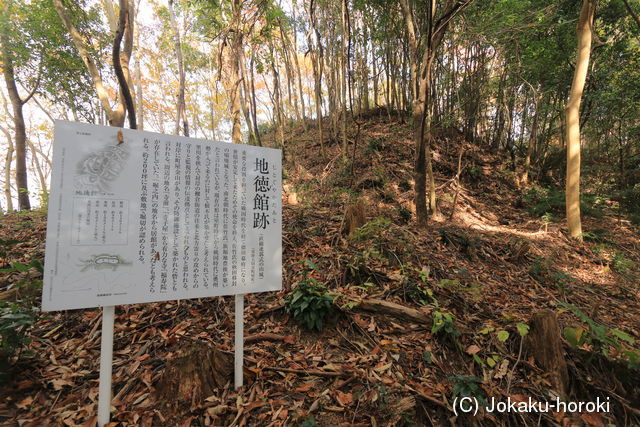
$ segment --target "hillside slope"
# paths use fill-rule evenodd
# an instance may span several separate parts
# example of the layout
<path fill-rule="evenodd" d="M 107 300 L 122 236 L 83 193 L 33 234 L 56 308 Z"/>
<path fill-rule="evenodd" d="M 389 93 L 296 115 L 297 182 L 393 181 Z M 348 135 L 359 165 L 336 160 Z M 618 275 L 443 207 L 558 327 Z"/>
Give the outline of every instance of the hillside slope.
<path fill-rule="evenodd" d="M 285 165 L 284 224 L 284 288 L 281 293 L 247 296 L 246 386 L 237 393 L 228 387 L 212 390 L 209 399 L 188 403 L 166 402 L 164 371 L 198 342 L 228 353 L 233 347 L 232 305 L 229 298 L 128 306 L 117 310 L 114 363 L 114 420 L 126 425 L 289 425 L 430 425 L 456 421 L 451 407 L 455 396 L 549 401 L 553 380 L 535 361 L 524 333 L 535 313 L 546 308 L 558 314 L 560 326 L 583 335 L 578 349 L 562 340 L 569 376 L 567 390 L 570 400 L 611 399 L 610 414 L 541 414 L 544 423 L 626 424 L 640 421 L 640 373 L 637 366 L 640 340 L 639 236 L 637 227 L 618 214 L 609 200 L 599 200 L 584 219 L 585 244 L 570 242 L 553 194 L 540 187 L 519 188 L 505 153 L 490 153 L 466 142 L 452 129 L 437 131 L 432 151 L 442 218 L 418 230 L 412 218 L 413 175 L 410 124 L 373 115 L 350 128 L 349 151 L 355 162 L 342 158 L 340 141 L 327 141 L 324 159 L 314 130 L 305 133 L 299 124 L 288 133 Z M 79 425 L 92 422 L 96 407 L 99 342 L 99 310 L 80 310 L 41 315 L 29 333 L 31 339 L 0 399 L 0 421 L 10 424 L 41 425 L 45 422 Z M 36 213 L 8 215 L 0 219 L 5 254 L 0 254 L 2 265 L 43 258 L 45 215 Z M 301 328 L 283 308 L 285 297 L 311 278 L 328 288 L 336 310 L 319 333 Z M 37 292 L 12 286 L 21 280 L 36 281 L 38 272 L 0 272 L 0 286 L 5 300 L 29 298 L 39 306 Z M 537 423 L 539 414 L 461 414 L 459 425 L 474 421 L 483 425 Z M 353 215 L 365 218 L 365 224 L 348 236 L 345 230 Z M 461 151 L 461 180 L 454 180 Z M 390 313 L 379 300 L 398 304 Z M 265 135 L 266 142 L 274 146 L 273 135 Z"/>

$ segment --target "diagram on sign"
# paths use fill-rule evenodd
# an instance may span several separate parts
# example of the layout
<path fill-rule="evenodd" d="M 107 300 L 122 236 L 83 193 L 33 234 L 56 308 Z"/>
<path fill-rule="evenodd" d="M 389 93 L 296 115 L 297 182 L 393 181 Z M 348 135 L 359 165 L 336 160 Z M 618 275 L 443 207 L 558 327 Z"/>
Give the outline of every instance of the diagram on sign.
<path fill-rule="evenodd" d="M 105 146 L 102 150 L 88 155 L 77 164 L 77 174 L 74 181 L 77 190 L 86 191 L 98 191 L 104 193 L 111 191 L 111 182 L 116 179 L 124 168 L 129 154 L 125 144 Z"/>

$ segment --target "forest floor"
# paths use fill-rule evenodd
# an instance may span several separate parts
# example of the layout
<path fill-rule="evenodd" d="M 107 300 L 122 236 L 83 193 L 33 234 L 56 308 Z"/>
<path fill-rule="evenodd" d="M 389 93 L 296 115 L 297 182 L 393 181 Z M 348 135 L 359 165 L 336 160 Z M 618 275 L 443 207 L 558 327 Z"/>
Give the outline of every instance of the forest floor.
<path fill-rule="evenodd" d="M 233 298 L 227 297 L 118 307 L 114 340 L 113 421 L 121 425 L 448 425 L 630 425 L 640 422 L 640 342 L 640 230 L 617 211 L 615 201 L 600 198 L 583 220 L 585 243 L 568 240 L 561 211 L 542 217 L 532 213 L 537 204 L 550 202 L 529 187 L 519 186 L 504 152 L 491 153 L 466 142 L 452 129 L 439 132 L 432 146 L 441 218 L 420 230 L 412 217 L 413 153 L 410 124 L 382 115 L 360 120 L 360 133 L 352 126 L 349 153 L 355 152 L 355 162 L 342 160 L 340 141 L 325 141 L 326 155 L 322 157 L 316 132 L 298 127 L 287 134 L 283 206 L 283 292 L 246 295 L 245 387 L 236 392 L 228 383 L 211 389 L 204 399 L 188 402 L 166 391 L 165 370 L 191 346 L 207 344 L 226 362 L 233 349 Z M 0 424 L 28 426 L 55 425 L 94 425 L 97 402 L 101 311 L 93 309 L 40 314 L 28 334 L 30 340 L 7 382 L 0 387 Z M 508 401 L 551 401 L 553 379 L 533 358 L 526 325 L 543 308 L 556 312 L 561 328 L 570 328 L 581 342 L 576 346 L 560 338 L 568 370 L 567 393 L 569 401 L 610 400 L 609 413 L 487 413 L 456 416 L 452 410 L 456 395 Z M 0 218 L 2 241 L 0 265 L 43 259 L 46 212 L 14 213 Z M 335 312 L 319 333 L 301 328 L 284 309 L 284 300 L 304 277 L 314 278 L 334 296 Z M 38 281 L 38 271 L 0 272 L 0 289 L 4 300 L 32 298 L 32 305 L 39 307 L 39 291 L 15 284 Z M 349 236 L 345 234 L 345 209 L 358 200 L 367 223 Z M 374 303 L 381 299 L 402 306 L 390 313 Z M 463 147 L 459 187 L 456 177 L 461 143 Z M 432 318 L 442 322 L 434 330 Z M 225 382 L 230 372 L 219 373 Z"/>

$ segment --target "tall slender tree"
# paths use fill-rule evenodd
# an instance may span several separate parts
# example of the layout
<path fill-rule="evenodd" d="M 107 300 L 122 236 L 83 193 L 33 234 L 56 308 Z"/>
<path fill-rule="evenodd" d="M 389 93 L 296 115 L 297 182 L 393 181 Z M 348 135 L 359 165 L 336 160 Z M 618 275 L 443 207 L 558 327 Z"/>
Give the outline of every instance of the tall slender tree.
<path fill-rule="evenodd" d="M 566 106 L 566 132 L 567 154 L 566 183 L 566 212 L 569 235 L 575 239 L 582 241 L 582 230 L 580 210 L 580 170 L 581 166 L 580 127 L 580 107 L 586 80 L 591 52 L 592 31 L 596 5 L 597 0 L 583 0 L 581 11 L 577 27 L 578 45 L 577 57 L 569 99 Z"/>

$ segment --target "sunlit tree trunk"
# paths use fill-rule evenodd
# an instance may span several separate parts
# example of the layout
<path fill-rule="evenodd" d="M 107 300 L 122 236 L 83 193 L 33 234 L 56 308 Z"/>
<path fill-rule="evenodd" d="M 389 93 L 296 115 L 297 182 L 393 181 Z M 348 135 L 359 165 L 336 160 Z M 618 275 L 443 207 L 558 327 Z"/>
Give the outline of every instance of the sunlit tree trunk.
<path fill-rule="evenodd" d="M 240 51 L 242 48 L 242 35 L 240 30 L 241 22 L 241 4 L 240 0 L 233 0 L 232 6 L 233 10 L 233 20 L 231 26 L 232 30 L 231 35 L 231 50 L 229 55 L 229 59 L 231 63 L 230 96 L 230 108 L 232 127 L 232 143 L 242 143 L 242 137 L 240 117 L 241 117 L 241 110 L 240 87 L 241 83 L 240 68 Z"/>
<path fill-rule="evenodd" d="M 121 24 L 119 20 L 116 30 L 116 38 L 124 38 L 124 49 L 113 56 L 113 62 L 120 88 L 120 94 L 117 98 L 115 108 L 112 108 L 108 90 L 104 86 L 101 73 L 90 53 L 92 49 L 73 23 L 69 12 L 61 0 L 51 0 L 63 24 L 69 33 L 73 44 L 84 63 L 90 75 L 102 109 L 106 115 L 109 125 L 120 127 L 124 126 L 125 116 L 125 108 L 130 109 L 134 108 L 132 99 L 130 104 L 125 105 L 127 91 L 122 90 L 123 84 L 131 88 L 128 64 L 131 55 L 133 32 L 133 21 L 125 15 L 131 13 L 127 1 L 121 0 L 121 7 L 124 3 L 125 14 Z M 107 8 L 107 15 L 111 16 L 110 21 L 114 20 L 114 13 Z M 113 49 L 116 50 L 116 42 Z"/>
<path fill-rule="evenodd" d="M 40 188 L 40 194 L 43 198 L 46 198 L 47 188 L 47 184 L 43 166 L 38 157 L 38 151 L 34 144 L 31 141 L 27 140 L 28 146 L 31 152 L 31 159 L 33 163 L 33 168 L 36 172 L 38 176 Z"/>
<path fill-rule="evenodd" d="M 342 127 L 342 154 L 345 159 L 347 156 L 347 147 L 348 143 L 347 134 L 347 98 L 348 94 L 347 81 L 348 56 L 347 55 L 347 34 L 348 30 L 347 23 L 347 7 L 346 0 L 342 0 L 342 28 L 343 32 L 341 40 L 341 66 L 340 85 L 342 89 L 341 105 L 342 119 L 341 125 Z"/>
<path fill-rule="evenodd" d="M 257 106 L 255 89 L 254 68 L 254 61 L 255 57 L 252 52 L 251 59 L 249 68 L 250 72 L 250 100 L 251 110 L 252 122 L 254 129 L 255 144 L 262 146 L 262 143 L 258 127 L 257 120 Z"/>
<path fill-rule="evenodd" d="M 177 60 L 179 84 L 178 86 L 176 114 L 175 134 L 180 136 L 180 122 L 183 121 L 183 135 L 189 136 L 189 127 L 186 113 L 185 94 L 185 82 L 186 78 L 184 64 L 181 41 L 180 33 L 173 5 L 173 0 L 168 0 L 169 12 L 171 25 L 175 36 L 175 51 Z"/>
<path fill-rule="evenodd" d="M 7 146 L 5 154 L 5 159 L 3 171 L 4 183 L 4 191 L 7 207 L 7 211 L 9 212 L 14 210 L 11 188 L 11 165 L 13 161 L 14 148 L 13 141 L 11 135 L 8 130 L 3 127 L 0 128 L 5 135 L 7 143 Z"/>
<path fill-rule="evenodd" d="M 596 4 L 596 0 L 584 0 L 581 11 L 577 29 L 578 43 L 578 51 L 575 69 L 568 102 L 566 108 L 566 131 L 567 153 L 566 188 L 566 211 L 568 228 L 570 237 L 582 241 L 582 230 L 580 212 L 580 131 L 580 106 L 588 70 L 591 48 L 592 30 Z"/>
<path fill-rule="evenodd" d="M 316 38 L 316 44 L 315 49 L 312 50 L 311 56 L 314 79 L 314 87 L 316 114 L 316 118 L 322 157 L 325 158 L 324 138 L 323 134 L 322 115 L 322 101 L 321 90 L 322 78 L 323 56 L 323 52 L 319 30 L 318 31 L 316 20 L 314 4 L 311 1 L 309 8 L 309 19 L 311 28 L 307 36 L 309 47 L 311 48 L 312 44 L 311 39 L 311 32 L 312 30 Z"/>
<path fill-rule="evenodd" d="M 524 163 L 523 174 L 521 180 L 522 184 L 527 184 L 531 167 L 531 163 L 534 152 L 538 138 L 538 134 L 540 111 L 540 103 L 541 97 L 538 93 L 534 93 L 534 105 L 535 113 L 534 111 L 533 121 L 529 138 L 526 155 Z M 523 123 L 524 121 L 524 113 L 523 115 Z"/>

